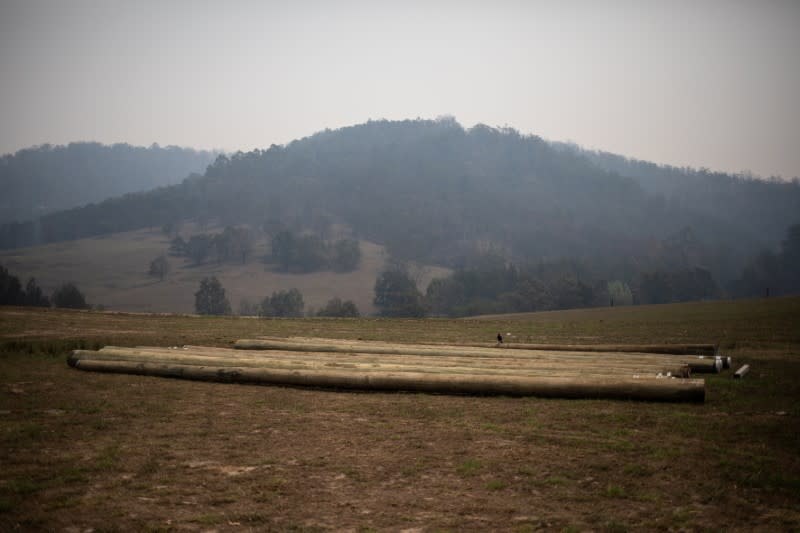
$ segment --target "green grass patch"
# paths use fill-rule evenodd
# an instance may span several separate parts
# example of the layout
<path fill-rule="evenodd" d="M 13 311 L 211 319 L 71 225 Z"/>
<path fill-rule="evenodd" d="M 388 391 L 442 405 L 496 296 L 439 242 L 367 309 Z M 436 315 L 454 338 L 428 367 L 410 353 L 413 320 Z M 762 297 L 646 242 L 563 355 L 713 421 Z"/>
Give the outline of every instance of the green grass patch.
<path fill-rule="evenodd" d="M 10 442 L 19 446 L 24 446 L 31 441 L 36 441 L 40 440 L 45 436 L 46 430 L 45 426 L 38 422 L 24 422 L 11 431 L 8 438 Z"/>
<path fill-rule="evenodd" d="M 31 478 L 26 477 L 11 480 L 7 484 L 8 490 L 13 493 L 22 496 L 33 494 L 43 489 L 44 485 L 31 479 Z"/>
<path fill-rule="evenodd" d="M 612 520 L 607 522 L 603 526 L 603 531 L 607 533 L 627 533 L 630 529 L 628 525 L 622 522 Z"/>
<path fill-rule="evenodd" d="M 604 492 L 604 496 L 611 498 L 626 498 L 627 494 L 625 490 L 622 486 L 614 484 L 608 484 L 605 488 Z"/>
<path fill-rule="evenodd" d="M 630 476 L 637 477 L 645 477 L 651 474 L 651 470 L 637 463 L 630 463 L 625 465 L 622 469 L 623 473 Z"/>
<path fill-rule="evenodd" d="M 69 509 L 77 507 L 81 505 L 81 498 L 76 496 L 69 497 L 63 497 L 57 500 L 53 501 L 49 508 L 51 510 L 56 510 Z"/>
<path fill-rule="evenodd" d="M 238 515 L 232 522 L 240 522 L 244 524 L 265 524 L 270 521 L 270 517 L 267 513 L 251 512 Z"/>
<path fill-rule="evenodd" d="M 54 340 L 21 340 L 5 341 L 0 343 L 0 355 L 19 354 L 30 356 L 45 356 L 51 358 L 58 358 L 68 354 L 73 350 L 79 349 L 90 350 L 98 350 L 107 344 L 103 341 L 94 339 L 85 339 L 63 340 L 58 339 Z"/>
<path fill-rule="evenodd" d="M 116 467 L 120 456 L 120 449 L 118 445 L 113 445 L 105 448 L 102 451 L 95 459 L 94 465 L 95 469 L 102 471 L 109 470 Z"/>
<path fill-rule="evenodd" d="M 477 474 L 483 467 L 480 461 L 476 459 L 468 459 L 459 464 L 456 470 L 462 476 L 473 476 Z"/>
<path fill-rule="evenodd" d="M 507 488 L 507 483 L 501 480 L 490 480 L 486 485 L 487 490 L 494 491 L 498 491 Z"/>
<path fill-rule="evenodd" d="M 85 483 L 88 479 L 88 474 L 84 468 L 72 465 L 70 465 L 60 469 L 54 477 L 52 482 L 55 484 L 70 485 L 78 483 Z"/>
<path fill-rule="evenodd" d="M 14 504 L 11 499 L 2 497 L 0 497 L 0 513 L 7 513 L 11 512 L 14 508 Z"/>
<path fill-rule="evenodd" d="M 498 432 L 502 431 L 502 427 L 499 425 L 495 423 L 485 423 L 481 425 L 483 429 L 490 432 Z"/>
<path fill-rule="evenodd" d="M 690 510 L 684 507 L 677 507 L 671 514 L 671 518 L 675 525 L 678 526 L 688 523 L 691 517 L 691 513 Z"/>

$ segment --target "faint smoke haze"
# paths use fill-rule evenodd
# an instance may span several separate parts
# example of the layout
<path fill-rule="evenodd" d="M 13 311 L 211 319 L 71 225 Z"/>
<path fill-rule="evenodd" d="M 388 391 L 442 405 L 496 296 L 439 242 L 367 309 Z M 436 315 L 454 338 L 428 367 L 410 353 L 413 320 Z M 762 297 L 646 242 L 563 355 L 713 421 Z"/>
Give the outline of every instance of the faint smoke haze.
<path fill-rule="evenodd" d="M 329 2 L 78 1 L 0 0 L 0 69 L 2 73 L 0 153 L 38 144 L 88 140 L 246 150 L 280 144 L 318 131 L 380 118 L 399 119 L 451 114 L 467 127 L 477 123 L 513 127 L 521 131 L 661 163 L 736 172 L 748 169 L 760 175 L 800 176 L 800 60 L 800 1 L 557 1 Z"/>

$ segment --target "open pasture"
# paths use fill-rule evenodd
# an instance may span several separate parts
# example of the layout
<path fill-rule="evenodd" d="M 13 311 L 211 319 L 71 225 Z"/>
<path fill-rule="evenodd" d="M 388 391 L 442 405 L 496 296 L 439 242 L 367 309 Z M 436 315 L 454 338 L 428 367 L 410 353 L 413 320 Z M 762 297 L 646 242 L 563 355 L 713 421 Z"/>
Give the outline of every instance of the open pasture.
<path fill-rule="evenodd" d="M 152 259 L 169 252 L 170 238 L 158 229 L 145 229 L 27 248 L 0 251 L 0 263 L 25 283 L 29 277 L 34 277 L 46 293 L 50 294 L 64 282 L 73 281 L 83 291 L 89 304 L 116 311 L 153 313 L 164 312 L 190 313 L 194 311 L 194 295 L 204 277 L 216 276 L 223 285 L 233 310 L 238 311 L 242 301 L 258 304 L 273 292 L 295 287 L 304 295 L 305 310 L 321 308 L 331 297 L 353 300 L 363 315 L 377 311 L 372 303 L 374 282 L 384 267 L 386 254 L 383 247 L 367 241 L 361 241 L 362 258 L 358 269 L 351 272 L 323 271 L 305 274 L 277 272 L 267 268 L 261 259 L 269 250 L 266 240 L 257 241 L 250 259 L 246 264 L 207 262 L 196 266 L 184 258 L 168 256 L 170 269 L 162 281 L 147 274 Z M 414 270 L 423 291 L 433 277 L 446 275 L 449 271 L 440 267 L 421 265 Z M 188 224 L 182 236 L 188 240 L 195 233 L 222 231 L 215 227 L 204 230 Z"/>
<path fill-rule="evenodd" d="M 0 308 L 0 530 L 197 531 L 397 531 L 559 531 L 694 530 L 713 529 L 771 531 L 800 529 L 800 466 L 796 437 L 800 429 L 800 298 L 554 312 L 464 320 L 303 319 L 285 320 L 122 314 Z M 705 404 L 673 404 L 609 400 L 573 400 L 337 390 L 198 382 L 129 375 L 79 372 L 65 364 L 70 350 L 118 346 L 178 346 L 186 344 L 229 347 L 239 338 L 296 336 L 434 343 L 489 343 L 499 331 L 510 341 L 555 344 L 717 343 L 739 364 L 752 366 L 745 379 L 733 380 L 730 373 L 705 376 L 707 392 Z"/>

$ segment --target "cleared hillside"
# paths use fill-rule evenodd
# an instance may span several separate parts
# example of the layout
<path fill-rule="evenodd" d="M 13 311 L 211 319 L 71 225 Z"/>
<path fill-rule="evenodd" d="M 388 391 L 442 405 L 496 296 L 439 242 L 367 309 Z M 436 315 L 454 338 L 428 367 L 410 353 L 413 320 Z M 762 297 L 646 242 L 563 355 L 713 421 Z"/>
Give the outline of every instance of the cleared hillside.
<path fill-rule="evenodd" d="M 281 273 L 269 271 L 259 259 L 267 251 L 264 240 L 257 244 L 252 260 L 245 264 L 221 263 L 215 262 L 194 266 L 182 258 L 168 257 L 172 269 L 162 281 L 148 275 L 149 264 L 156 257 L 167 252 L 170 240 L 162 231 L 149 229 L 1 252 L 0 263 L 23 280 L 34 276 L 46 293 L 50 293 L 62 283 L 68 281 L 75 282 L 92 305 L 120 311 L 194 313 L 194 293 L 204 277 L 215 276 L 222 282 L 235 313 L 244 298 L 254 305 L 273 292 L 296 287 L 303 293 L 306 309 L 318 309 L 330 299 L 336 297 L 355 302 L 362 314 L 375 313 L 373 302 L 375 281 L 385 265 L 387 257 L 383 247 L 361 240 L 362 259 L 359 268 L 353 272 L 341 273 L 327 271 L 308 274 Z M 413 268 L 419 286 L 423 291 L 433 277 L 446 275 L 448 270 L 438 267 Z"/>

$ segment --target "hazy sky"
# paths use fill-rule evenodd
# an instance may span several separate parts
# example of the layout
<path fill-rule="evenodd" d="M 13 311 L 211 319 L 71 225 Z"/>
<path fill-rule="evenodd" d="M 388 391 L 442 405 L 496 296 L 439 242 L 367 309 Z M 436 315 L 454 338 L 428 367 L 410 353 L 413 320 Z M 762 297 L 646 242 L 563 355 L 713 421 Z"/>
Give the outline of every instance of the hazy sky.
<path fill-rule="evenodd" d="M 520 131 L 662 163 L 789 177 L 800 175 L 800 1 L 678 1 L 350 1 L 154 1 L 0 0 L 0 153 L 38 144 L 88 140 L 249 150 L 372 119 L 434 118 L 448 113 L 468 128 L 477 123 L 512 127 Z"/>

